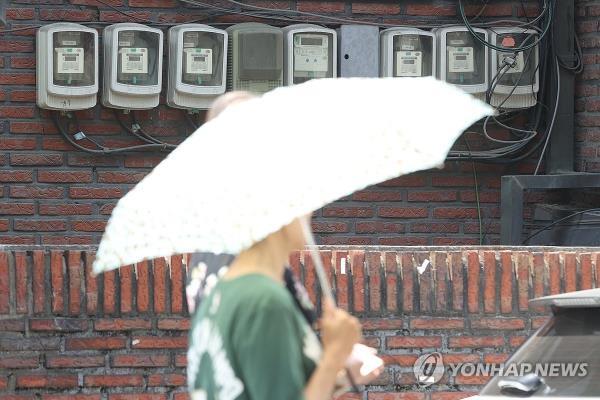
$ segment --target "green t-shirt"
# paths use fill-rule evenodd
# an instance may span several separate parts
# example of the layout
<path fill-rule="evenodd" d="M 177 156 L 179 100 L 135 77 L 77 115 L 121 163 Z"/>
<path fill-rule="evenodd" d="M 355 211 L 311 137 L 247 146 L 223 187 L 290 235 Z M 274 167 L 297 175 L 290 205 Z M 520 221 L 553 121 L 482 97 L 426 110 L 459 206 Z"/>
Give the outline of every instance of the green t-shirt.
<path fill-rule="evenodd" d="M 220 280 L 193 316 L 187 367 L 189 389 L 193 400 L 302 400 L 304 388 L 321 355 L 321 346 L 316 336 L 295 305 L 291 296 L 284 286 L 261 274 L 248 274 L 229 280 Z"/>

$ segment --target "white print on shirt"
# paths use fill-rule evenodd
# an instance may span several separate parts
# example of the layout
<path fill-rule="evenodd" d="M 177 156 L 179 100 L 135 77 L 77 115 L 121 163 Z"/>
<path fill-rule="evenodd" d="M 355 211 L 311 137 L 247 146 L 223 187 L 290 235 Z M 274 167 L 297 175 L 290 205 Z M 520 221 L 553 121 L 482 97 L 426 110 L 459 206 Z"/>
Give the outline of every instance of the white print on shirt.
<path fill-rule="evenodd" d="M 193 344 L 188 351 L 188 381 L 190 392 L 194 392 L 196 385 L 196 379 L 202 356 L 207 353 L 211 360 L 213 368 L 213 374 L 217 390 L 216 398 L 220 400 L 233 400 L 239 396 L 244 390 L 244 385 L 235 375 L 223 346 L 223 342 L 220 334 L 215 326 L 207 319 L 203 319 L 197 326 L 193 328 L 192 336 Z"/>

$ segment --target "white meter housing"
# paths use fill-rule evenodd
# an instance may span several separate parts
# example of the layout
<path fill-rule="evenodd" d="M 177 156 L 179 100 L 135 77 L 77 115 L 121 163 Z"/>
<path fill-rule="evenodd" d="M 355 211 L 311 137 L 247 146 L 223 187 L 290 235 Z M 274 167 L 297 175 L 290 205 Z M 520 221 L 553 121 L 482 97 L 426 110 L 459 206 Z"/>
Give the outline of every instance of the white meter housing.
<path fill-rule="evenodd" d="M 260 23 L 249 22 L 230 26 L 227 30 L 229 36 L 228 59 L 228 75 L 227 84 L 229 90 L 244 90 L 261 94 L 283 85 L 283 31 L 279 28 Z"/>
<path fill-rule="evenodd" d="M 321 27 L 317 25 L 305 24 L 297 24 L 283 28 L 284 36 L 284 79 L 285 85 L 289 85 L 301 83 L 314 78 L 332 78 L 337 76 L 337 31 Z"/>
<path fill-rule="evenodd" d="M 228 35 L 226 31 L 199 24 L 185 24 L 173 27 L 169 31 L 169 62 L 168 81 L 167 104 L 172 107 L 187 109 L 208 109 L 217 96 L 224 93 L 226 88 L 227 48 L 228 43 L 227 39 Z"/>
<path fill-rule="evenodd" d="M 37 103 L 40 108 L 56 110 L 80 110 L 94 107 L 97 101 L 98 83 L 98 32 L 94 29 L 72 23 L 55 23 L 41 27 L 37 32 L 37 60 L 36 64 L 37 82 Z"/>
<path fill-rule="evenodd" d="M 435 76 L 437 67 L 436 62 L 436 36 L 432 33 L 418 29 L 408 28 L 390 28 L 381 32 L 380 39 L 380 77 L 414 77 Z"/>
<path fill-rule="evenodd" d="M 487 48 L 473 37 L 466 27 L 462 26 L 456 26 L 436 29 L 435 32 L 438 38 L 438 78 L 459 87 L 465 91 L 474 95 L 479 98 L 484 99 L 486 91 L 488 87 L 488 53 Z M 488 31 L 474 27 L 474 30 L 481 39 L 488 41 Z"/>
<path fill-rule="evenodd" d="M 158 106 L 162 82 L 163 34 L 161 30 L 134 23 L 120 23 L 104 28 L 104 79 L 102 103 L 106 107 L 122 109 L 150 109 Z"/>
<path fill-rule="evenodd" d="M 537 102 L 536 95 L 539 91 L 539 49 L 537 45 L 527 50 L 518 52 L 490 50 L 490 84 L 493 89 L 490 103 L 494 106 L 507 109 L 516 108 L 524 108 L 534 106 Z M 491 42 L 497 46 L 508 47 L 522 47 L 534 43 L 538 40 L 538 33 L 533 30 L 525 30 L 517 28 L 494 28 L 490 33 Z M 493 80 L 496 76 L 497 83 Z"/>

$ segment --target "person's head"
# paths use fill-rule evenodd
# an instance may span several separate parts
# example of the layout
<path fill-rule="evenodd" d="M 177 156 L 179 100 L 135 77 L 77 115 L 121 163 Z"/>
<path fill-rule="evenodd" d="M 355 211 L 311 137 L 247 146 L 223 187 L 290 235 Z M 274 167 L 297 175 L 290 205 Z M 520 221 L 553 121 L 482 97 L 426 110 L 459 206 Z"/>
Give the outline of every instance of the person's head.
<path fill-rule="evenodd" d="M 257 96 L 249 92 L 243 91 L 233 91 L 224 94 L 218 97 L 212 104 L 206 115 L 206 122 L 216 117 L 228 107 L 234 104 L 238 103 L 255 98 Z"/>

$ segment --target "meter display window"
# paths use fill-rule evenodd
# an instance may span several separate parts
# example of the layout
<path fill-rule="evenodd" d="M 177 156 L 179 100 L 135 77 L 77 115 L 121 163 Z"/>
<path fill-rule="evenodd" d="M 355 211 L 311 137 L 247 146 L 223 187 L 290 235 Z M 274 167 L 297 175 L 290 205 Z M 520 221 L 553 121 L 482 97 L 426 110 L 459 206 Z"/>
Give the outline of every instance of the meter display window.
<path fill-rule="evenodd" d="M 94 35 L 90 32 L 70 31 L 53 32 L 53 85 L 74 87 L 79 86 L 90 86 L 95 84 L 95 46 Z"/>
<path fill-rule="evenodd" d="M 189 31 L 183 33 L 182 70 L 182 83 L 191 85 L 202 86 L 217 86 L 221 85 L 223 80 L 222 73 L 224 56 L 223 52 L 224 46 L 224 35 L 213 32 Z"/>
<path fill-rule="evenodd" d="M 454 84 L 465 85 L 485 84 L 485 46 L 474 39 L 469 32 L 459 31 L 461 32 L 448 32 L 446 35 L 446 70 L 447 82 Z M 484 33 L 476 33 L 481 39 L 485 39 Z"/>
<path fill-rule="evenodd" d="M 239 76 L 240 80 L 276 80 L 281 78 L 282 66 L 282 36 L 274 33 L 249 32 L 239 34 L 239 43 L 238 56 L 240 61 Z"/>
<path fill-rule="evenodd" d="M 410 77 L 433 76 L 432 68 L 433 44 L 433 38 L 429 36 L 414 34 L 404 34 L 400 35 L 395 35 L 393 39 L 393 77 Z"/>
<path fill-rule="evenodd" d="M 518 53 L 506 52 L 496 52 L 497 58 L 497 64 L 498 72 L 505 64 L 505 59 L 511 66 L 503 73 L 499 79 L 498 84 L 506 86 L 523 86 L 534 85 L 536 82 L 536 69 L 538 64 L 536 47 Z M 518 47 L 525 46 L 537 40 L 537 35 L 525 33 L 505 33 L 496 35 L 496 45 L 506 47 Z"/>
<path fill-rule="evenodd" d="M 293 64 L 294 68 L 293 75 L 293 83 L 298 84 L 314 78 L 322 78 L 333 77 L 333 34 L 321 33 L 299 33 L 294 34 L 293 47 Z"/>
<path fill-rule="evenodd" d="M 162 71 L 158 71 L 157 64 L 158 66 L 159 33 L 133 30 L 118 31 L 117 82 L 122 84 L 139 85 L 154 85 L 158 84 L 158 75 Z"/>

